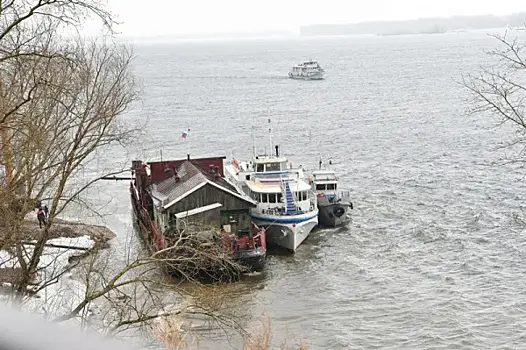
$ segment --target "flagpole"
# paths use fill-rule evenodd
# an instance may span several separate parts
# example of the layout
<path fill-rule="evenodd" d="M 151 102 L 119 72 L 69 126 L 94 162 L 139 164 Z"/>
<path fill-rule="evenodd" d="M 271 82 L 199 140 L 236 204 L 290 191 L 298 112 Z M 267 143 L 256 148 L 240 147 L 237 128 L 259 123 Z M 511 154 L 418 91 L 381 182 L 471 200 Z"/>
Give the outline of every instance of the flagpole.
<path fill-rule="evenodd" d="M 188 137 L 189 139 L 189 134 L 190 128 L 188 128 L 187 131 L 187 135 L 186 139 L 187 143 L 187 159 L 190 160 L 190 143 Z"/>

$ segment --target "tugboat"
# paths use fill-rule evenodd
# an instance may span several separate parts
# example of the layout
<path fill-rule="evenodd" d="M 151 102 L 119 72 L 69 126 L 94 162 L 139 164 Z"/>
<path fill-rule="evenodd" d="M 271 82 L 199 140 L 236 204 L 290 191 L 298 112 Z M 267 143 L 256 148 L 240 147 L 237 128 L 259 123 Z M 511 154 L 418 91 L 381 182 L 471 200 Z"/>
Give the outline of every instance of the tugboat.
<path fill-rule="evenodd" d="M 224 240 L 225 248 L 233 250 L 233 257 L 236 262 L 247 267 L 252 271 L 260 272 L 264 269 L 266 258 L 266 233 L 264 229 L 257 226 L 251 221 L 250 212 L 247 208 L 246 210 L 233 210 L 221 212 L 221 233 Z"/>
<path fill-rule="evenodd" d="M 139 161 L 132 161 L 132 180 L 130 184 L 130 190 L 133 213 L 141 235 L 147 243 L 153 254 L 159 254 L 167 261 L 164 267 L 169 273 L 179 277 L 190 277 L 216 281 L 237 278 L 241 272 L 262 271 L 266 260 L 266 231 L 250 221 L 249 208 L 255 206 L 255 201 L 237 192 L 221 175 L 218 169 L 225 157 L 188 160 L 180 160 L 148 163 L 150 175 L 147 171 L 147 165 Z M 202 230 L 204 218 L 212 222 L 220 223 L 218 229 Z M 190 203 L 195 203 L 198 198 L 202 206 L 197 208 L 180 210 Z M 241 209 L 229 208 L 229 205 L 247 206 Z M 211 204 L 204 203 L 205 200 L 216 202 Z M 193 224 L 197 229 L 191 230 Z M 188 232 L 199 232 L 194 235 Z"/>
<path fill-rule="evenodd" d="M 292 69 L 288 74 L 289 78 L 295 79 L 308 80 L 323 80 L 325 71 L 319 64 L 317 61 L 307 61 L 302 63 L 294 65 Z"/>
<path fill-rule="evenodd" d="M 353 210 L 353 205 L 350 199 L 350 191 L 343 191 L 338 189 L 338 179 L 334 170 L 323 170 L 319 169 L 312 172 L 309 178 L 309 182 L 311 185 L 313 190 L 317 197 L 317 203 L 319 211 L 319 225 L 327 227 L 337 227 L 346 224 L 350 218 L 349 208 Z M 329 165 L 333 162 L 329 161 Z M 321 160 L 320 162 L 320 169 L 321 167 Z"/>

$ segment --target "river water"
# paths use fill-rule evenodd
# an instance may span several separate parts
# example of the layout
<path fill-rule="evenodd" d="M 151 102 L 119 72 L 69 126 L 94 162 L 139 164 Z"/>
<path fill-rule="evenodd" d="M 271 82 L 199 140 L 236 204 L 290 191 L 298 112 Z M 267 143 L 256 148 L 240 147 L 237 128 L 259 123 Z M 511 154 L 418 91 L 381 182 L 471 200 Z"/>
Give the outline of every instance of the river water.
<path fill-rule="evenodd" d="M 413 349 L 476 349 L 521 348 L 526 341 L 525 242 L 522 226 L 514 218 L 521 215 L 526 191 L 523 185 L 524 172 L 516 167 L 490 164 L 507 156 L 498 146 L 513 136 L 510 128 L 492 128 L 498 119 L 466 114 L 468 93 L 458 84 L 462 73 L 474 72 L 489 59 L 482 52 L 497 44 L 482 31 L 436 35 L 372 37 L 337 37 L 221 42 L 137 43 L 135 68 L 144 88 L 142 102 L 126 116 L 147 122 L 147 136 L 136 155 L 146 159 L 171 158 L 185 157 L 188 149 L 192 156 L 223 156 L 249 157 L 252 149 L 251 133 L 254 126 L 259 149 L 268 148 L 268 118 L 273 122 L 274 140 L 294 163 L 314 168 L 320 152 L 331 158 L 345 188 L 351 190 L 354 204 L 353 221 L 347 228 L 315 231 L 294 255 L 269 256 L 267 272 L 231 286 L 232 298 L 257 317 L 265 311 L 272 319 L 274 343 L 279 344 L 285 337 L 305 340 L 314 349 L 365 349 L 372 348 Z M 105 222 L 118 233 L 117 251 L 132 233 L 127 183 L 107 182 L 88 194 L 101 200 L 102 211 L 110 213 Z M 285 78 L 292 63 L 311 58 L 319 60 L 328 73 L 324 81 L 304 82 Z M 220 339 L 213 342 L 202 340 L 204 349 L 229 349 L 232 345 Z M 107 154 L 105 167 L 119 159 L 120 155 Z M 179 137 L 186 128 L 191 128 L 187 142 Z"/>

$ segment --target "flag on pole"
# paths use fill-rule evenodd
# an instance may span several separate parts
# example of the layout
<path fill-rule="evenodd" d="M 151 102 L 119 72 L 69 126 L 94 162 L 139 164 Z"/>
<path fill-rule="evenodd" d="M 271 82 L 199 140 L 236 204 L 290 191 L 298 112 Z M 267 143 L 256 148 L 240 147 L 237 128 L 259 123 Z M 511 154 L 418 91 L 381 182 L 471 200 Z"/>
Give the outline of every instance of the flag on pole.
<path fill-rule="evenodd" d="M 187 137 L 189 133 L 190 129 L 187 129 L 189 130 L 183 132 L 181 138 L 185 140 L 186 140 Z"/>

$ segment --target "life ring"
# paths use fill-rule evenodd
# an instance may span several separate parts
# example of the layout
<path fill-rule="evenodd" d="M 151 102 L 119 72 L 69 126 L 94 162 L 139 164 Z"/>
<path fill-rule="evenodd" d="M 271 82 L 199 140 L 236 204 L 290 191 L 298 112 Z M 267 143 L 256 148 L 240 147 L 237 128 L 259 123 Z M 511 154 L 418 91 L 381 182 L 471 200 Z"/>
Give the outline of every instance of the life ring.
<path fill-rule="evenodd" d="M 342 207 L 339 207 L 335 208 L 333 212 L 336 217 L 340 217 L 345 213 L 345 209 Z"/>

